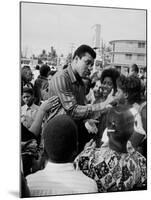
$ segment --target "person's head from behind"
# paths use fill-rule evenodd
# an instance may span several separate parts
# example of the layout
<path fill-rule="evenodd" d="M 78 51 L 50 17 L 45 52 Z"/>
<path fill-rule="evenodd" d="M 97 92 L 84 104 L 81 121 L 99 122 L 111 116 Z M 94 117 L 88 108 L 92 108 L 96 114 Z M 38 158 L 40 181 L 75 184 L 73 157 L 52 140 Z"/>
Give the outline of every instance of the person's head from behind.
<path fill-rule="evenodd" d="M 65 115 L 61 115 L 57 116 L 48 122 L 47 126 L 45 128 L 43 133 L 44 135 L 44 148 L 49 161 L 56 163 L 64 163 L 73 162 L 77 154 L 78 142 L 77 129 L 76 125 L 72 119 L 69 116 Z"/>
<path fill-rule="evenodd" d="M 101 75 L 101 86 L 103 98 L 106 99 L 108 95 L 111 91 L 112 89 L 114 90 L 114 94 L 117 90 L 117 88 L 116 81 L 120 74 L 119 73 L 117 70 L 118 69 L 112 68 L 106 68 L 108 69 L 104 69 Z"/>
<path fill-rule="evenodd" d="M 137 76 L 139 72 L 139 68 L 138 68 L 137 64 L 133 64 L 130 69 L 130 75 L 136 75 Z"/>
<path fill-rule="evenodd" d="M 50 81 L 54 75 L 57 71 L 58 70 L 50 70 L 48 73 L 48 81 Z"/>
<path fill-rule="evenodd" d="M 127 142 L 133 133 L 134 131 L 134 117 L 128 106 L 118 106 L 111 108 L 108 113 L 107 118 L 107 131 L 109 139 L 109 144 L 110 144 L 114 141 L 120 144 L 126 145 Z"/>
<path fill-rule="evenodd" d="M 38 70 L 40 70 L 40 66 L 38 65 L 36 65 L 35 69 Z"/>
<path fill-rule="evenodd" d="M 96 59 L 96 54 L 95 52 L 90 46 L 86 45 L 81 45 L 81 46 L 77 48 L 75 52 L 74 52 L 72 65 L 74 69 L 72 70 L 75 70 L 78 74 L 79 76 L 84 78 L 89 76 L 91 73 L 93 67 L 94 61 L 95 57 Z"/>
<path fill-rule="evenodd" d="M 119 102 L 121 104 L 126 104 L 127 102 L 127 96 L 128 98 L 127 91 L 127 77 L 125 75 L 121 74 L 117 79 L 116 81 L 117 87 L 117 92 L 120 93 Z"/>
<path fill-rule="evenodd" d="M 133 103 L 138 103 L 138 105 L 141 101 L 141 82 L 139 78 L 135 76 L 132 75 L 132 76 L 127 77 L 127 100 L 130 105 L 135 104 Z"/>
<path fill-rule="evenodd" d="M 25 87 L 24 89 L 23 87 L 22 98 L 25 105 L 31 106 L 34 100 L 34 92 L 32 88 Z"/>
<path fill-rule="evenodd" d="M 25 65 L 21 68 L 21 76 L 24 81 L 29 82 L 32 80 L 33 76 L 33 74 L 30 67 L 31 66 Z"/>
<path fill-rule="evenodd" d="M 47 64 L 43 64 L 40 68 L 40 75 L 47 78 L 50 70 L 50 68 Z"/>

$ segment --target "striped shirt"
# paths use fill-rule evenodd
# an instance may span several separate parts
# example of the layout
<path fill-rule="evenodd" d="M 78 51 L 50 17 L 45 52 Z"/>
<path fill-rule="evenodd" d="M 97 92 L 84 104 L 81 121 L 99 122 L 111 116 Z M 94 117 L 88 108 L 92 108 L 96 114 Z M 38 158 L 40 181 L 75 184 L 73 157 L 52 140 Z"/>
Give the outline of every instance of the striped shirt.
<path fill-rule="evenodd" d="M 37 172 L 28 176 L 27 177 L 27 181 L 30 192 L 30 196 L 37 196 L 56 195 L 71 194 L 94 193 L 98 192 L 97 186 L 95 180 L 91 179 L 82 173 L 82 171 L 76 171 L 74 168 L 72 163 L 59 164 L 55 163 L 48 162 L 45 169 Z"/>
<path fill-rule="evenodd" d="M 49 84 L 49 97 L 56 96 L 58 96 L 61 102 L 61 110 L 59 107 L 59 111 L 58 109 L 57 114 L 65 114 L 65 113 L 69 114 L 72 118 L 77 119 L 86 119 L 91 115 L 92 111 L 92 109 L 90 105 L 85 105 L 85 87 L 80 77 L 74 73 L 71 66 L 69 66 L 69 67 L 61 71 L 58 71 L 52 78 Z M 49 119 L 53 117 L 55 113 L 51 113 L 49 117 Z"/>

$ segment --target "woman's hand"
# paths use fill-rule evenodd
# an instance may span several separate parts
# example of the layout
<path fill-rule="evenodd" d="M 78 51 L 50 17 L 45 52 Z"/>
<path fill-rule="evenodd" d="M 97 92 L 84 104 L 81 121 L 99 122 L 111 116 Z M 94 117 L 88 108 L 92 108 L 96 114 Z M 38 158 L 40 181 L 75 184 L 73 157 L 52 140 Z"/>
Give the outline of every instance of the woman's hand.
<path fill-rule="evenodd" d="M 114 94 L 114 90 L 112 89 L 107 98 L 105 101 L 106 105 L 111 104 L 118 103 L 122 95 L 122 91 L 120 90 L 115 93 L 115 96 Z"/>
<path fill-rule="evenodd" d="M 85 126 L 89 133 L 97 134 L 98 130 L 98 127 L 97 129 L 96 123 L 99 123 L 99 121 L 94 119 L 90 119 L 86 121 Z"/>

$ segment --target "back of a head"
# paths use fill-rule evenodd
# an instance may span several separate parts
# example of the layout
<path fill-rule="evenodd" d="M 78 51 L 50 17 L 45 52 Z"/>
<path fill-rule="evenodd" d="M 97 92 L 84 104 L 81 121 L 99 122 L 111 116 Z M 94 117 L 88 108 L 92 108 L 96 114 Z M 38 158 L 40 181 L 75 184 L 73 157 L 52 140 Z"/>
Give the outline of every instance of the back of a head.
<path fill-rule="evenodd" d="M 111 129 L 111 133 L 110 133 L 114 139 L 118 142 L 122 143 L 126 143 L 129 139 L 133 133 L 134 129 L 134 117 L 130 110 L 131 109 L 127 106 L 122 106 L 124 105 L 120 106 L 119 106 L 111 108 L 108 113 L 107 118 L 107 127 L 110 131 Z"/>
<path fill-rule="evenodd" d="M 127 77 L 125 75 L 122 74 L 117 78 L 116 83 L 118 88 L 120 88 L 125 94 L 127 91 Z"/>
<path fill-rule="evenodd" d="M 117 69 L 113 68 L 106 68 L 108 69 L 104 69 L 101 75 L 101 78 L 100 79 L 102 84 L 103 82 L 106 77 L 110 77 L 112 79 L 114 90 L 118 89 L 117 88 L 116 82 L 117 78 L 121 75 L 120 74 Z"/>
<path fill-rule="evenodd" d="M 128 103 L 131 104 L 136 103 L 140 103 L 141 101 L 141 82 L 139 78 L 135 76 L 131 75 L 132 76 L 127 77 L 127 87 L 128 99 Z"/>
<path fill-rule="evenodd" d="M 40 75 L 46 77 L 47 77 L 50 70 L 50 67 L 46 64 L 45 64 L 41 66 L 40 69 Z"/>
<path fill-rule="evenodd" d="M 133 64 L 131 67 L 132 72 L 134 72 L 138 74 L 139 70 L 138 66 L 136 65 L 138 64 Z"/>
<path fill-rule="evenodd" d="M 40 70 L 40 66 L 38 65 L 36 65 L 35 69 L 38 70 Z"/>
<path fill-rule="evenodd" d="M 92 57 L 94 60 L 96 57 L 96 53 L 95 52 L 90 46 L 86 45 L 82 45 L 78 47 L 74 53 L 73 58 L 73 59 L 77 56 L 80 58 L 86 54 L 84 53 L 89 53 Z"/>
<path fill-rule="evenodd" d="M 57 163 L 63 163 L 72 162 L 74 159 L 76 155 L 75 154 L 77 150 L 77 139 L 78 141 L 77 134 L 77 128 L 74 122 L 69 116 L 65 115 L 59 115 L 50 120 L 45 128 L 43 133 L 44 135 L 44 147 L 49 160 L 52 162 Z"/>

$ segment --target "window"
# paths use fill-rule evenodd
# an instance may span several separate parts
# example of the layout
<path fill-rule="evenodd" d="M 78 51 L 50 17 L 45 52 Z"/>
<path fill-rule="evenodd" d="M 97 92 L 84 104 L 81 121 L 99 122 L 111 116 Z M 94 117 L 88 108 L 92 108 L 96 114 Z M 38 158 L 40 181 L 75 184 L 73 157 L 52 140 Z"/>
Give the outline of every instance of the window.
<path fill-rule="evenodd" d="M 132 54 L 125 54 L 125 57 L 127 60 L 131 60 L 132 58 Z"/>
<path fill-rule="evenodd" d="M 138 60 L 143 61 L 145 56 L 141 54 L 138 54 L 137 57 Z"/>
<path fill-rule="evenodd" d="M 139 42 L 138 44 L 138 48 L 145 48 L 145 42 Z"/>

